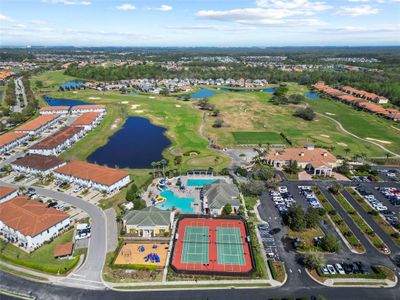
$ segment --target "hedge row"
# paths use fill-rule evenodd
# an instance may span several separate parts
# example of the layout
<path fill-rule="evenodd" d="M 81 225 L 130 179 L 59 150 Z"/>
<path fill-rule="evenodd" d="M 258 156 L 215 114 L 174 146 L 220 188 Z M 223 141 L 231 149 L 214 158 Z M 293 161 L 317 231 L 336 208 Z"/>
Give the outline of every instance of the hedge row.
<path fill-rule="evenodd" d="M 0 258 L 5 261 L 9 262 L 16 265 L 20 265 L 29 268 L 37 270 L 45 273 L 56 274 L 64 274 L 66 273 L 76 266 L 79 261 L 80 256 L 76 256 L 66 267 L 61 267 L 45 265 L 34 263 L 28 261 L 17 259 L 10 258 L 5 256 L 2 254 L 0 254 Z"/>

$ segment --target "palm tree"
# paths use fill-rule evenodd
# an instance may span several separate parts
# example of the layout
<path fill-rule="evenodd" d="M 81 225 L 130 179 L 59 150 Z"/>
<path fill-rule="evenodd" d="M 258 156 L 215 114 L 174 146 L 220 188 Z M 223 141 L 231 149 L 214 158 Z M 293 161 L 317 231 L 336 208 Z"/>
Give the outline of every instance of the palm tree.
<path fill-rule="evenodd" d="M 168 162 L 164 159 L 163 158 L 160 162 L 160 163 L 162 167 L 162 173 L 164 176 L 164 168 L 167 163 Z"/>
<path fill-rule="evenodd" d="M 153 169 L 153 179 L 155 176 L 155 168 L 157 165 L 157 163 L 153 161 L 152 163 L 151 161 L 151 165 Z"/>
<path fill-rule="evenodd" d="M 345 148 L 344 150 L 346 154 L 347 157 L 351 151 L 349 148 Z"/>
<path fill-rule="evenodd" d="M 386 153 L 386 160 L 388 160 L 391 156 L 391 154 L 387 152 Z"/>

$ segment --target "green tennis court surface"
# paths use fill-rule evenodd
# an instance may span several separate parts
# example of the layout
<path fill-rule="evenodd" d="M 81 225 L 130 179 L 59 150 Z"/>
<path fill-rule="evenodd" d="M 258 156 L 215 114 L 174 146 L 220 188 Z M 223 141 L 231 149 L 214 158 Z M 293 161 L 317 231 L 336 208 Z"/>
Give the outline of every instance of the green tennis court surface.
<path fill-rule="evenodd" d="M 245 260 L 242 242 L 239 228 L 225 228 L 217 227 L 217 240 L 218 264 L 241 265 L 245 265 Z"/>
<path fill-rule="evenodd" d="M 209 255 L 208 251 L 209 247 L 209 228 L 207 227 L 188 226 L 185 228 L 184 243 L 182 253 L 182 263 L 189 263 L 204 264 L 208 263 L 209 259 Z"/>

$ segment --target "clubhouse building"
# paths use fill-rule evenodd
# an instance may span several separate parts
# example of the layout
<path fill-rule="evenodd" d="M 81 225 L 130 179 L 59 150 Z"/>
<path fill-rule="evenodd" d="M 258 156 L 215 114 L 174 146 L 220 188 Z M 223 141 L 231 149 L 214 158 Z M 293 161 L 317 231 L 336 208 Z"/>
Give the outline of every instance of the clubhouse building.
<path fill-rule="evenodd" d="M 98 165 L 80 161 L 74 161 L 54 170 L 53 173 L 56 178 L 62 181 L 76 184 L 88 188 L 93 188 L 102 192 L 111 193 L 118 190 L 130 183 L 130 177 L 128 173 L 121 170 Z"/>
<path fill-rule="evenodd" d="M 322 148 L 316 148 L 312 145 L 308 145 L 304 148 L 288 148 L 281 151 L 271 149 L 268 154 L 264 157 L 264 161 L 268 164 L 272 165 L 279 168 L 289 164 L 292 161 L 296 161 L 299 167 L 311 172 L 316 175 L 332 176 L 332 170 L 338 165 L 338 161 L 336 157 L 328 151 Z"/>
<path fill-rule="evenodd" d="M 38 248 L 47 241 L 49 241 L 71 226 L 72 222 L 68 214 L 57 210 L 53 208 L 47 208 L 45 204 L 30 199 L 25 196 L 18 196 L 10 200 L 0 204 L 0 234 L 3 239 L 18 246 L 28 251 L 32 251 Z"/>
<path fill-rule="evenodd" d="M 28 151 L 32 154 L 51 155 L 57 155 L 63 151 L 70 147 L 82 137 L 84 136 L 85 132 L 83 128 L 78 127 L 68 126 L 56 132 L 50 136 L 32 146 Z"/>
<path fill-rule="evenodd" d="M 8 132 L 0 136 L 0 154 L 2 154 L 16 147 L 27 140 L 28 140 L 29 136 L 27 133 L 19 132 Z"/>
<path fill-rule="evenodd" d="M 66 162 L 59 158 L 55 156 L 48 156 L 37 154 L 32 154 L 18 159 L 11 163 L 12 168 L 16 171 L 22 173 L 35 175 L 42 176 L 46 176 L 50 174 L 53 170 L 62 166 L 66 164 Z"/>

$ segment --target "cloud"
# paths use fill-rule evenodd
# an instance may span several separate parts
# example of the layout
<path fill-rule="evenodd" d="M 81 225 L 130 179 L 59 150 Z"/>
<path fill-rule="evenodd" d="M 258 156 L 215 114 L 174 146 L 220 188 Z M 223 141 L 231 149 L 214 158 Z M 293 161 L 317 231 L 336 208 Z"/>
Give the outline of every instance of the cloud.
<path fill-rule="evenodd" d="M 11 17 L 1 14 L 0 15 L 0 21 L 13 22 L 14 22 L 14 18 L 13 20 Z"/>
<path fill-rule="evenodd" d="M 73 5 L 83 5 L 88 6 L 86 5 L 90 5 L 93 3 L 90 1 L 72 0 L 41 0 L 41 2 L 46 3 L 56 4 Z"/>
<path fill-rule="evenodd" d="M 227 10 L 204 10 L 198 11 L 196 15 L 201 18 L 223 21 L 235 22 L 241 24 L 271 26 L 284 26 L 303 25 L 310 26 L 323 24 L 324 23 L 317 18 L 309 18 L 319 12 L 330 9 L 332 7 L 324 2 L 305 0 L 258 0 L 256 3 L 256 7 L 248 8 L 242 8 Z"/>
<path fill-rule="evenodd" d="M 325 28 L 320 30 L 320 31 L 332 33 L 337 34 L 367 34 L 376 33 L 380 34 L 387 33 L 396 33 L 400 34 L 400 24 L 379 24 L 381 25 L 359 26 L 345 26 L 341 27 Z"/>
<path fill-rule="evenodd" d="M 161 5 L 158 9 L 157 7 L 157 10 L 164 11 L 170 11 L 174 8 L 171 6 L 167 5 L 163 4 L 165 5 Z"/>
<path fill-rule="evenodd" d="M 124 4 L 114 7 L 118 10 L 120 10 L 127 11 L 136 10 L 136 7 L 134 5 L 130 4 Z"/>
<path fill-rule="evenodd" d="M 190 26 L 167 26 L 167 29 L 171 29 L 182 32 L 201 31 L 206 31 L 208 30 L 226 32 L 239 32 L 250 31 L 256 29 L 255 27 L 246 27 L 242 26 L 238 27 L 225 26 L 213 25 L 194 25 Z"/>
<path fill-rule="evenodd" d="M 373 7 L 370 5 L 361 5 L 363 6 L 349 7 L 341 7 L 341 8 L 336 14 L 336 15 L 345 16 L 350 16 L 354 17 L 366 15 L 374 15 L 379 13 L 380 9 Z"/>
<path fill-rule="evenodd" d="M 46 25 L 47 23 L 47 21 L 39 20 L 33 20 L 32 19 L 31 24 L 40 25 Z"/>
<path fill-rule="evenodd" d="M 17 24 L 13 26 L 16 28 L 23 29 L 25 29 L 27 26 L 23 24 Z"/>

